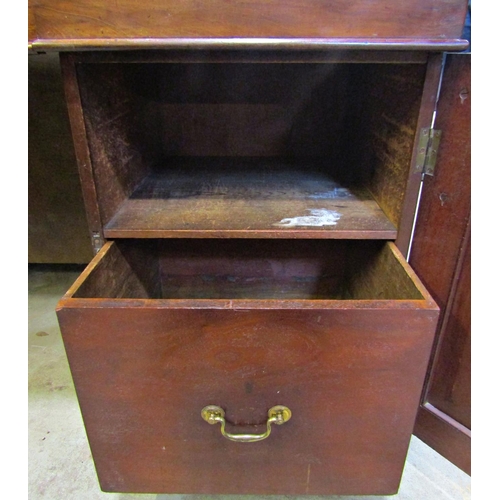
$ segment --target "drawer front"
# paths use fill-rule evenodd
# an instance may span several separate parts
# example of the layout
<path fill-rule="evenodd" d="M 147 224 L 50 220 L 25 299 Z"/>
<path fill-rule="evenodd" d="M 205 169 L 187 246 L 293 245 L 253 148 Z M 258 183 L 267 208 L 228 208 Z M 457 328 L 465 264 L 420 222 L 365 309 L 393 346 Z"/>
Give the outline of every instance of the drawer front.
<path fill-rule="evenodd" d="M 364 305 L 333 308 L 240 308 L 228 301 L 225 308 L 188 307 L 185 300 L 164 308 L 161 301 L 135 301 L 132 307 L 122 307 L 111 301 L 87 299 L 84 306 L 65 301 L 57 313 L 101 487 L 104 491 L 127 492 L 234 494 L 391 494 L 397 491 L 409 443 L 435 327 L 437 310 L 424 308 L 386 308 L 361 301 Z M 268 439 L 252 443 L 233 442 L 222 436 L 219 424 L 211 426 L 201 418 L 201 409 L 210 404 L 224 408 L 228 433 L 263 433 L 269 407 L 286 404 L 293 417 L 282 426 L 274 425 Z"/>

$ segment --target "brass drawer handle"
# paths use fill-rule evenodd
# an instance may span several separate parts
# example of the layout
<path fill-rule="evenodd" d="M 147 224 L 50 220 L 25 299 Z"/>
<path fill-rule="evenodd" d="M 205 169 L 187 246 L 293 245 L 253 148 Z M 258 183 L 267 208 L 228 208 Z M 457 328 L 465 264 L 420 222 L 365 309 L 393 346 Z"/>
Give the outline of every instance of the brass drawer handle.
<path fill-rule="evenodd" d="M 217 423 L 221 423 L 221 432 L 224 437 L 232 441 L 249 443 L 252 442 L 260 441 L 267 438 L 271 433 L 271 424 L 281 425 L 290 420 L 292 415 L 291 411 L 288 407 L 279 405 L 271 408 L 268 412 L 268 418 L 266 423 L 267 429 L 264 433 L 258 434 L 233 434 L 226 432 L 225 427 L 226 422 L 224 410 L 220 407 L 215 405 L 211 405 L 204 407 L 201 413 L 202 418 L 210 424 L 212 425 Z"/>

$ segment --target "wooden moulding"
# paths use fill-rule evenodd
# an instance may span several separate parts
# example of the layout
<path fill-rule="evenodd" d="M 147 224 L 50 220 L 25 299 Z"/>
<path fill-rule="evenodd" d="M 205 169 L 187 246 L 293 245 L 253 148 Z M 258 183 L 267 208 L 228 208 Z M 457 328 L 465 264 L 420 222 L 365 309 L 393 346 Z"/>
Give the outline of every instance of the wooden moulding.
<path fill-rule="evenodd" d="M 464 51 L 468 46 L 468 41 L 459 38 L 453 39 L 429 39 L 425 40 L 400 38 L 383 40 L 370 38 L 361 39 L 319 38 L 304 39 L 296 38 L 243 38 L 237 39 L 231 38 L 191 39 L 187 38 L 175 39 L 156 39 L 152 38 L 140 39 L 106 39 L 93 38 L 89 39 L 70 39 L 66 40 L 50 39 L 36 39 L 29 46 L 30 51 L 55 51 L 59 52 L 68 51 L 137 50 L 145 49 L 158 50 L 174 50 L 181 49 L 208 50 L 212 49 L 243 50 L 316 50 L 323 51 L 331 50 L 400 51 Z"/>
<path fill-rule="evenodd" d="M 321 0 L 287 2 L 280 0 L 225 1 L 221 0 L 202 2 L 195 0 L 150 0 L 146 2 L 130 1 L 121 3 L 119 8 L 111 8 L 105 0 L 39 0 L 30 2 L 29 35 L 34 50 L 98 50 L 148 48 L 241 48 L 278 49 L 329 48 L 402 50 L 462 50 L 468 43 L 460 39 L 467 9 L 467 0 L 424 0 L 416 1 L 386 0 L 382 2 L 360 0 L 354 4 L 348 0 L 325 2 Z"/>

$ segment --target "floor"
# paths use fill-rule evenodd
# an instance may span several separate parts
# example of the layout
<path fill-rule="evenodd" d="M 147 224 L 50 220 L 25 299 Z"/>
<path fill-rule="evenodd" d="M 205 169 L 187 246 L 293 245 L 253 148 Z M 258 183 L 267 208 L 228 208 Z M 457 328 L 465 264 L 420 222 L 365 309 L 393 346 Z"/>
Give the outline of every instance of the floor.
<path fill-rule="evenodd" d="M 42 499 L 59 500 L 103 500 L 242 500 L 236 496 L 171 495 L 147 495 L 102 493 L 99 488 L 77 401 L 54 310 L 57 302 L 79 274 L 81 268 L 62 266 L 33 266 L 29 271 L 29 499 L 34 500 Z M 470 500 L 470 477 L 431 449 L 414 436 L 411 442 L 399 494 L 385 497 L 321 497 L 324 500 L 332 499 L 380 500 L 384 499 L 407 500 Z M 291 499 L 289 496 L 272 496 L 273 500 Z M 257 497 L 243 497 L 247 500 L 252 500 Z M 319 497 L 303 497 L 309 500 Z"/>

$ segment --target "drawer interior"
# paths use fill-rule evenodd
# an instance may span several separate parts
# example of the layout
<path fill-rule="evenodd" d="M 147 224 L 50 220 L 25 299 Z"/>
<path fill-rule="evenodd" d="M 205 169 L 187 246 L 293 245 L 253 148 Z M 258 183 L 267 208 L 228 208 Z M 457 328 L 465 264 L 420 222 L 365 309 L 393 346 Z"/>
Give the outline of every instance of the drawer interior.
<path fill-rule="evenodd" d="M 238 236 L 238 232 L 253 237 L 276 237 L 333 238 L 394 239 L 397 234 L 411 158 L 425 73 L 425 62 L 404 64 L 350 62 L 320 63 L 204 63 L 120 62 L 119 58 L 113 62 L 82 62 L 77 65 L 77 73 L 98 201 L 105 237 L 112 238 Z"/>
<path fill-rule="evenodd" d="M 393 244 L 379 241 L 349 240 L 284 240 L 226 240 L 173 239 L 169 240 L 119 240 L 108 243 L 90 265 L 72 296 L 78 298 L 206 299 L 362 300 L 420 300 L 424 298 L 408 267 Z"/>

